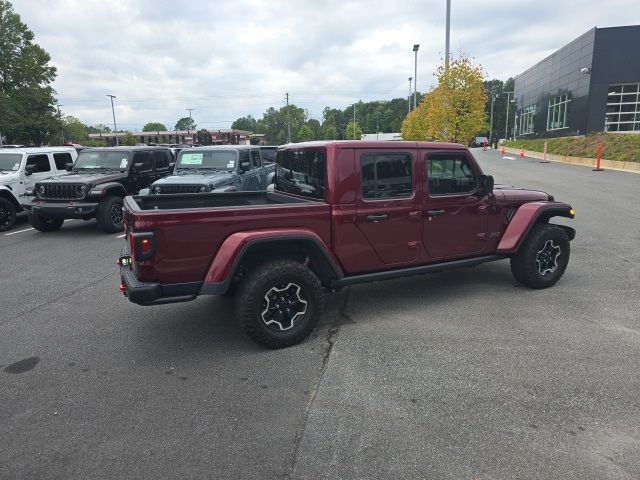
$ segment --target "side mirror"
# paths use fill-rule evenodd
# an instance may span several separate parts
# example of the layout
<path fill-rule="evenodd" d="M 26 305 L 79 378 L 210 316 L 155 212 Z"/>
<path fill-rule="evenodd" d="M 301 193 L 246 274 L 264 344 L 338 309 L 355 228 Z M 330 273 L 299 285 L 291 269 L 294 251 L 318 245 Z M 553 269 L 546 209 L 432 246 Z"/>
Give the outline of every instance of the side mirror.
<path fill-rule="evenodd" d="M 143 167 L 144 167 L 144 163 L 140 162 L 136 163 L 135 163 L 133 167 L 133 171 L 137 173 L 138 172 L 142 171 Z"/>
<path fill-rule="evenodd" d="M 25 175 L 28 176 L 32 175 L 33 173 L 37 171 L 37 166 L 35 165 L 27 165 L 25 168 Z"/>
<path fill-rule="evenodd" d="M 494 186 L 494 178 L 490 175 L 480 175 L 479 185 L 482 192 L 488 194 L 493 192 Z"/>
<path fill-rule="evenodd" d="M 240 166 L 241 168 L 241 172 L 246 172 L 250 170 L 250 162 L 241 162 Z"/>
<path fill-rule="evenodd" d="M 66 163 L 65 165 L 65 169 L 67 172 L 71 172 L 73 167 L 73 163 Z"/>

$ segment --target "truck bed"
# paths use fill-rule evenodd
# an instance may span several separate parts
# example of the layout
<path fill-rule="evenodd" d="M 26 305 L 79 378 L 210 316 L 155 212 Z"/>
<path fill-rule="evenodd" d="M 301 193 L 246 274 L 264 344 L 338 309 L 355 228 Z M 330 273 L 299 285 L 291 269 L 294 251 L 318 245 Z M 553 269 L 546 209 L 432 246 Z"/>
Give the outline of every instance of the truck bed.
<path fill-rule="evenodd" d="M 132 210 L 181 210 L 186 209 L 246 207 L 250 206 L 310 203 L 318 203 L 311 200 L 278 193 L 261 191 L 262 192 L 237 192 L 204 194 L 200 193 L 190 194 L 174 194 L 133 196 L 133 199 L 139 208 Z"/>
<path fill-rule="evenodd" d="M 133 267 L 139 280 L 148 282 L 159 281 L 170 283 L 202 281 L 218 249 L 229 236 L 235 233 L 284 227 L 310 230 L 319 236 L 329 246 L 331 242 L 331 207 L 327 203 L 274 192 L 235 192 L 231 193 L 133 196 L 125 197 L 124 208 L 125 233 L 154 232 L 156 244 L 156 253 L 152 261 L 134 262 Z"/>

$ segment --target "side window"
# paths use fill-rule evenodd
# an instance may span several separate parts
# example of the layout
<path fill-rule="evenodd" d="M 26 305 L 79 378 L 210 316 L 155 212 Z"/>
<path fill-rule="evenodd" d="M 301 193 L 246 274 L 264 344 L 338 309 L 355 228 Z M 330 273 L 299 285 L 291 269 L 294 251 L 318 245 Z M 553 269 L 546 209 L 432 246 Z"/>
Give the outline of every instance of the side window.
<path fill-rule="evenodd" d="M 152 166 L 151 157 L 149 152 L 136 152 L 133 157 L 133 161 L 132 164 L 134 165 L 137 163 L 143 163 L 143 166 L 139 173 L 150 171 L 152 170 Z"/>
<path fill-rule="evenodd" d="M 258 168 L 261 166 L 261 162 L 259 150 L 255 149 L 254 148 L 251 152 L 252 164 L 252 168 Z"/>
<path fill-rule="evenodd" d="M 73 163 L 73 159 L 70 153 L 66 152 L 53 153 L 55 165 L 57 170 L 65 170 L 65 165 L 68 163 Z"/>
<path fill-rule="evenodd" d="M 168 168 L 169 161 L 166 152 L 162 151 L 154 151 L 153 154 L 154 161 L 154 165 L 156 170 L 160 170 Z"/>
<path fill-rule="evenodd" d="M 240 168 L 242 168 L 241 164 L 245 162 L 250 162 L 250 158 L 249 151 L 247 150 L 240 150 L 239 153 L 239 158 Z"/>
<path fill-rule="evenodd" d="M 362 155 L 360 159 L 361 167 L 362 196 L 365 199 L 404 197 L 409 197 L 412 193 L 412 163 L 411 156 L 407 154 L 388 154 L 368 154 Z"/>
<path fill-rule="evenodd" d="M 439 195 L 469 193 L 475 189 L 477 182 L 474 174 L 465 155 L 459 154 L 436 154 L 428 156 L 426 164 L 427 168 L 428 190 L 431 195 Z"/>
<path fill-rule="evenodd" d="M 26 166 L 35 165 L 36 167 L 34 173 L 48 172 L 51 171 L 48 155 L 44 154 L 38 155 L 30 155 L 27 160 Z"/>

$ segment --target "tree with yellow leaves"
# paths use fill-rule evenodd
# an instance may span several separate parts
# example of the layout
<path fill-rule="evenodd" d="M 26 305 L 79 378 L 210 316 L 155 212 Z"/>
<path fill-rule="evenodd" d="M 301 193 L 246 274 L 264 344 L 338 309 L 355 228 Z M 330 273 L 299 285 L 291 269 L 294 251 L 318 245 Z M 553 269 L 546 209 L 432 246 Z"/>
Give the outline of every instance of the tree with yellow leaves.
<path fill-rule="evenodd" d="M 473 65 L 470 59 L 461 55 L 461 58 L 450 61 L 449 70 L 445 73 L 444 65 L 441 65 L 435 75 L 438 82 L 437 86 L 429 91 L 419 106 L 407 115 L 402 125 L 401 131 L 403 140 L 425 140 L 462 143 L 467 144 L 482 127 L 484 108 L 486 101 L 486 93 L 483 83 L 483 71 L 480 65 Z"/>

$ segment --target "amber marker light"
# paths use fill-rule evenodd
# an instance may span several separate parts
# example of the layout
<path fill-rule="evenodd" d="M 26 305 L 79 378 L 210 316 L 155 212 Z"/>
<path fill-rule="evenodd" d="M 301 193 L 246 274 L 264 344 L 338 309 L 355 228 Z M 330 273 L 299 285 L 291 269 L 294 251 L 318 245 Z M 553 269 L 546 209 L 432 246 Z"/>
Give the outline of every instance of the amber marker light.
<path fill-rule="evenodd" d="M 575 215 L 575 211 L 574 209 L 570 209 L 569 214 L 572 216 L 570 217 L 574 217 Z"/>

